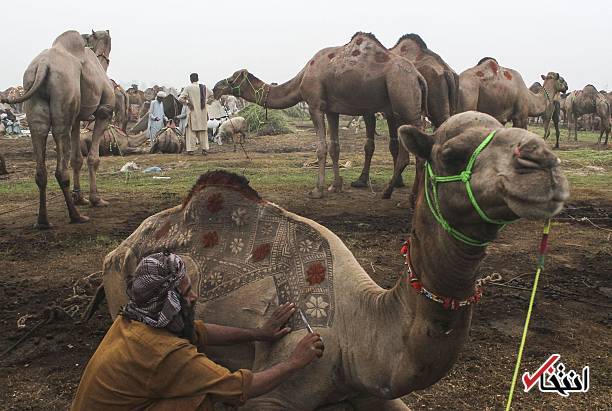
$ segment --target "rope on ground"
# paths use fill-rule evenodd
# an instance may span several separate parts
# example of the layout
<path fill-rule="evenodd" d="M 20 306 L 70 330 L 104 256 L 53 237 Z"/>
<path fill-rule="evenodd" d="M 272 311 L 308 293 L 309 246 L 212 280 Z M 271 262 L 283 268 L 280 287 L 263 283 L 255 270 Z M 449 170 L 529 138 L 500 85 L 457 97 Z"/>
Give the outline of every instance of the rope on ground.
<path fill-rule="evenodd" d="M 39 200 L 35 200 L 25 204 L 19 207 L 14 208 L 6 211 L 0 212 L 0 216 L 12 213 L 29 207 L 33 205 L 39 204 Z M 47 197 L 47 203 L 61 196 L 63 194 L 61 193 Z"/>

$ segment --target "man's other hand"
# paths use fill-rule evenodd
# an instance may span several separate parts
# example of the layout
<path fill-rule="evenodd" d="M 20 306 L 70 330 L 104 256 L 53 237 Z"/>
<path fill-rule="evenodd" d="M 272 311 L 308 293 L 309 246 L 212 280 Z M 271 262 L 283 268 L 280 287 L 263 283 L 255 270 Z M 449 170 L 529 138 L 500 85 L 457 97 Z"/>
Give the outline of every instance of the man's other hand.
<path fill-rule="evenodd" d="M 275 341 L 281 338 L 290 332 L 291 328 L 285 326 L 289 318 L 296 312 L 295 304 L 287 302 L 278 307 L 272 314 L 272 315 L 257 331 L 257 339 L 263 341 Z"/>
<path fill-rule="evenodd" d="M 306 366 L 316 358 L 322 357 L 324 349 L 324 346 L 319 334 L 315 333 L 309 333 L 299 341 L 290 358 L 289 361 L 299 368 Z"/>

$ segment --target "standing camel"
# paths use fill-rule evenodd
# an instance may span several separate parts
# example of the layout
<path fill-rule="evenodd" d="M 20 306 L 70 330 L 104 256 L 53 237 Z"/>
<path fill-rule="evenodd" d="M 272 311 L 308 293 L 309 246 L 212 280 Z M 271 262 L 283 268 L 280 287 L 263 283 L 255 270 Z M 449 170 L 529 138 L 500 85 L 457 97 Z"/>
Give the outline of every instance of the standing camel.
<path fill-rule="evenodd" d="M 43 51 L 31 62 L 24 74 L 23 82 L 25 93 L 22 97 L 6 101 L 11 104 L 26 101 L 25 110 L 30 128 L 34 154 L 36 159 L 36 182 L 39 188 L 39 209 L 36 227 L 42 229 L 50 227 L 46 204 L 47 171 L 45 166 L 47 137 L 50 129 L 56 145 L 57 157 L 56 178 L 64 196 L 71 223 L 87 222 L 89 218 L 80 214 L 75 205 L 89 203 L 94 206 L 104 206 L 109 204 L 98 195 L 96 175 L 99 165 L 99 146 L 100 138 L 110 122 L 115 104 L 114 91 L 104 69 L 98 60 L 99 55 L 108 58 L 111 47 L 111 39 L 108 31 L 100 31 L 84 36 L 75 31 L 67 31 L 54 40 L 51 48 Z M 80 120 L 96 119 L 93 133 L 91 147 L 87 157 L 90 186 L 89 202 L 81 196 L 79 174 L 83 161 L 80 149 Z M 74 200 L 70 193 L 70 177 L 68 169 L 68 160 L 73 170 Z M 89 43 L 91 48 L 85 46 Z"/>
<path fill-rule="evenodd" d="M 395 46 L 390 51 L 408 59 L 413 63 L 421 75 L 425 78 L 428 88 L 427 104 L 428 116 L 435 127 L 439 127 L 445 120 L 456 113 L 459 89 L 459 77 L 455 71 L 437 54 L 428 48 L 426 44 L 419 35 L 412 33 L 401 36 Z"/>
<path fill-rule="evenodd" d="M 243 327 L 258 327 L 280 303 L 294 302 L 325 342 L 324 357 L 297 372 L 268 394 L 247 401 L 245 410 L 311 410 L 330 405 L 325 409 L 384 410 L 407 410 L 400 397 L 434 384 L 450 371 L 468 337 L 473 311 L 482 291 L 476 280 L 479 266 L 487 251 L 486 243 L 495 239 L 501 226 L 485 222 L 472 204 L 462 181 L 438 183 L 437 196 L 443 219 L 452 227 L 480 244 L 471 246 L 454 238 L 437 220 L 424 197 L 426 189 L 430 198 L 435 195 L 427 180 L 421 181 L 412 222 L 412 233 L 405 266 L 399 256 L 397 264 L 405 269 L 392 290 L 381 289 L 369 276 L 343 242 L 323 225 L 284 210 L 260 198 L 243 177 L 219 171 L 202 175 L 182 205 L 161 212 L 145 220 L 135 232 L 105 258 L 103 279 L 110 312 L 114 317 L 126 300 L 125 283 L 143 257 L 166 248 L 182 257 L 200 300 L 195 316 L 215 324 Z M 484 113 L 468 112 L 451 117 L 431 136 L 412 126 L 401 126 L 399 132 L 402 146 L 427 161 L 437 176 L 458 175 L 478 146 L 494 132 L 489 144 L 476 156 L 469 184 L 477 203 L 489 218 L 508 220 L 520 218 L 547 219 L 558 213 L 569 196 L 567 180 L 560 169 L 559 160 L 540 137 L 526 130 L 505 127 Z M 286 357 L 308 330 L 298 314 L 287 324 L 294 330 L 281 340 L 270 344 L 245 344 L 233 347 L 210 347 L 206 354 L 228 368 L 264 369 Z"/>
<path fill-rule="evenodd" d="M 542 90 L 536 94 L 529 91 L 518 71 L 500 66 L 495 59 L 486 56 L 474 67 L 466 70 L 460 74 L 459 112 L 474 110 L 490 114 L 503 124 L 511 120 L 514 127 L 527 128 L 528 117 L 548 111 L 553 112 L 554 103 L 559 97 L 559 93 L 567 90 L 567 83 L 558 73 L 550 72 L 545 76 L 541 75 L 544 81 Z"/>
<path fill-rule="evenodd" d="M 111 83 L 114 89 L 115 101 L 114 114 L 113 119 L 113 123 L 123 131 L 127 133 L 127 126 L 129 118 L 129 99 L 127 94 L 121 85 L 117 84 L 112 78 Z"/>
<path fill-rule="evenodd" d="M 552 119 L 556 134 L 556 139 L 555 148 L 559 148 L 560 131 L 559 126 L 561 107 L 562 102 L 561 99 L 561 95 L 550 102 L 548 91 L 543 88 L 542 84 L 535 82 L 529 89 L 530 93 L 537 95 L 542 93 L 547 97 L 546 104 L 544 107 L 544 111 L 541 111 L 543 107 L 538 100 L 537 102 L 530 104 L 529 117 L 542 118 L 544 127 L 544 139 L 548 139 L 550 132 L 550 122 Z M 565 90 L 567 90 L 567 84 L 565 83 Z M 563 78 L 560 79 L 565 82 Z"/>
<path fill-rule="evenodd" d="M 334 193 L 342 190 L 342 180 L 339 170 L 339 156 L 340 148 L 338 136 L 339 115 L 363 115 L 366 125 L 367 140 L 364 148 L 365 154 L 364 166 L 360 177 L 352 186 L 366 186 L 369 180 L 369 172 L 374 149 L 375 115 L 378 111 L 384 113 L 388 124 L 390 136 L 389 149 L 394 161 L 394 174 L 383 194 L 383 198 L 389 198 L 395 186 L 401 184 L 401 174 L 408 162 L 408 153 L 398 150 L 397 127 L 402 124 L 421 125 L 421 114 L 427 112 L 427 83 L 409 60 L 388 51 L 372 34 L 357 32 L 345 46 L 325 48 L 318 52 L 294 78 L 280 85 L 267 84 L 244 69 L 236 72 L 230 77 L 217 83 L 214 88 L 214 97 L 218 99 L 223 95 L 231 94 L 267 108 L 281 109 L 291 107 L 302 101 L 306 102 L 319 140 L 317 148 L 318 174 L 316 186 L 310 193 L 312 198 L 321 198 L 325 191 L 325 166 L 328 148 L 326 138 L 325 117 L 329 126 L 330 142 L 329 152 L 333 163 L 334 181 L 328 190 Z"/>
<path fill-rule="evenodd" d="M 607 145 L 611 126 L 611 107 L 606 97 L 600 93 L 591 85 L 586 85 L 583 90 L 574 91 L 568 96 L 566 101 L 569 137 L 571 138 L 571 125 L 573 120 L 574 128 L 574 141 L 577 141 L 577 128 L 578 118 L 586 114 L 594 114 L 600 118 L 600 135 L 598 141 L 600 145 L 604 132 L 606 136 L 604 145 Z"/>

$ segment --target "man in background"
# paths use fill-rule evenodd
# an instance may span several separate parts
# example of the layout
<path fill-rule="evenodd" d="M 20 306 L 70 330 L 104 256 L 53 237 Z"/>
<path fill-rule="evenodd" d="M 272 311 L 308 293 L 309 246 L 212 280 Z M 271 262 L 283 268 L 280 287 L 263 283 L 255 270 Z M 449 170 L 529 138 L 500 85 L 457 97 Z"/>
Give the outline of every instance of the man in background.
<path fill-rule="evenodd" d="M 164 124 L 168 120 L 164 112 L 163 100 L 166 96 L 166 93 L 162 91 L 159 91 L 156 96 L 155 100 L 151 102 L 149 112 L 148 133 L 151 145 L 155 142 L 156 137 L 159 131 L 163 128 Z"/>
<path fill-rule="evenodd" d="M 190 78 L 191 84 L 184 88 L 179 97 L 179 101 L 183 104 L 188 106 L 189 110 L 187 117 L 187 123 L 185 132 L 186 136 L 186 142 L 187 154 L 193 154 L 196 144 L 200 144 L 202 155 L 206 155 L 209 150 L 209 145 L 207 133 L 207 126 L 208 116 L 206 106 L 207 99 L 212 99 L 212 95 L 207 95 L 207 90 L 204 84 L 199 84 L 199 77 L 197 73 L 191 73 Z"/>

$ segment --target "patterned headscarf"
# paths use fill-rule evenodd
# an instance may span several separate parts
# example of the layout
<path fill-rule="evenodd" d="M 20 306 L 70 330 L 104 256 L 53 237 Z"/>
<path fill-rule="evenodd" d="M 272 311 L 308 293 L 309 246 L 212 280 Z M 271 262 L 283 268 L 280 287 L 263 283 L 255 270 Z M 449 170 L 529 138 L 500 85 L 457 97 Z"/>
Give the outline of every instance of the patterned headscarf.
<path fill-rule="evenodd" d="M 122 309 L 122 315 L 130 319 L 142 322 L 156 328 L 166 328 L 175 333 L 180 332 L 184 326 L 183 318 L 179 314 L 181 310 L 181 296 L 178 288 L 181 281 L 186 275 L 185 265 L 181 258 L 174 254 L 161 252 L 150 255 L 141 261 L 127 284 L 128 304 Z"/>

